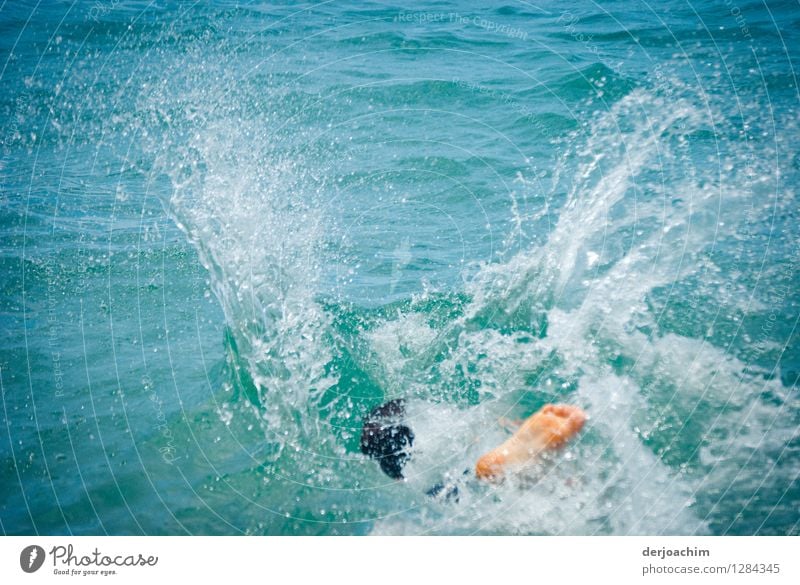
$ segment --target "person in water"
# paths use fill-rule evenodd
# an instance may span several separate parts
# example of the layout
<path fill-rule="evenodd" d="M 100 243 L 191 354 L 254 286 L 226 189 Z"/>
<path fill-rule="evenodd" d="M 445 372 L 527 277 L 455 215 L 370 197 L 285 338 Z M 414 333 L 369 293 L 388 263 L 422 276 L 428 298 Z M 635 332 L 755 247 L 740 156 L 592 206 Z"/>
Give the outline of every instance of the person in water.
<path fill-rule="evenodd" d="M 479 479 L 491 481 L 499 480 L 506 474 L 536 460 L 544 451 L 558 449 L 580 432 L 586 420 L 586 415 L 583 410 L 576 406 L 561 404 L 547 404 L 520 424 L 518 428 L 508 440 L 480 457 L 475 465 L 475 474 Z M 373 409 L 366 418 L 363 426 L 360 444 L 362 453 L 377 460 L 383 472 L 393 479 L 403 479 L 403 467 L 410 458 L 415 434 L 404 421 L 405 403 L 404 399 L 395 399 Z M 435 485 L 428 495 L 436 495 L 438 491 Z"/>

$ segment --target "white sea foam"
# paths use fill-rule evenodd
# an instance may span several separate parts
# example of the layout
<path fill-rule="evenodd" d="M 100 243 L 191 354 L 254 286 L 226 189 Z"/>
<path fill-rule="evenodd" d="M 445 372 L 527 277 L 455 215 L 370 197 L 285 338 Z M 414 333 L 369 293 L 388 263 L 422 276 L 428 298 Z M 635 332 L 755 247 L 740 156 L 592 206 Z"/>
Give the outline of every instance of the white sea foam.
<path fill-rule="evenodd" d="M 706 253 L 720 235 L 721 222 L 730 234 L 743 219 L 745 190 L 722 193 L 722 185 L 694 165 L 706 152 L 691 149 L 687 136 L 709 128 L 714 114 L 683 99 L 665 99 L 637 89 L 573 136 L 574 147 L 555 170 L 553 190 L 565 189 L 566 199 L 546 243 L 464 273 L 466 301 L 462 314 L 443 326 L 430 323 L 422 300 L 370 327 L 352 349 L 357 365 L 381 384 L 387 395 L 409 397 L 409 420 L 417 438 L 406 485 L 407 510 L 374 522 L 373 533 L 493 533 L 596 534 L 707 533 L 716 502 L 697 495 L 724 490 L 740 476 L 730 461 L 749 463 L 754 452 L 778 449 L 795 435 L 779 414 L 789 398 L 778 380 L 764 380 L 728 351 L 707 341 L 662 330 L 651 296 L 695 276 L 712 292 L 721 284 L 720 271 Z M 318 303 L 322 240 L 326 227 L 314 181 L 302 161 L 285 159 L 264 148 L 242 149 L 241 143 L 253 144 L 252 132 L 224 116 L 180 142 L 179 165 L 164 165 L 175 187 L 166 207 L 198 251 L 237 343 L 238 356 L 258 390 L 257 412 L 267 438 L 279 446 L 331 454 L 330 461 L 295 462 L 308 477 L 343 472 L 335 456 L 348 457 L 331 439 L 317 402 L 338 379 L 326 369 L 334 355 L 327 339 L 332 319 Z M 577 403 L 591 415 L 581 439 L 536 469 L 494 487 L 470 479 L 476 457 L 508 436 L 497 423 L 501 416 L 524 416 L 520 405 L 561 400 Z M 423 497 L 425 489 L 442 480 L 459 488 L 459 503 Z M 751 306 L 745 291 L 728 286 L 726 303 L 743 311 Z M 382 517 L 378 509 L 359 511 L 362 517 Z M 765 391 L 773 398 L 771 404 L 758 398 Z M 525 229 L 517 211 L 515 230 Z"/>
<path fill-rule="evenodd" d="M 796 429 L 780 415 L 790 396 L 777 379 L 766 380 L 729 352 L 707 341 L 659 331 L 658 317 L 647 302 L 652 292 L 701 273 L 708 279 L 716 269 L 704 253 L 719 236 L 719 213 L 730 227 L 743 222 L 743 193 L 725 193 L 725 205 L 720 205 L 720 186 L 697 174 L 683 137 L 708 125 L 702 112 L 681 99 L 672 103 L 636 90 L 591 126 L 586 143 L 575 154 L 581 161 L 568 199 L 545 246 L 519 253 L 506 262 L 485 266 L 467 285 L 471 299 L 464 316 L 436 340 L 447 339 L 453 348 L 439 366 L 442 380 L 453 374 L 453 362 L 469 367 L 483 389 L 480 405 L 454 412 L 452 406 L 429 406 L 428 416 L 417 419 L 422 455 L 410 468 L 430 482 L 432 469 L 460 486 L 460 504 L 438 503 L 415 519 L 393 519 L 376 523 L 376 533 L 426 532 L 680 534 L 706 534 L 714 504 L 697 502 L 697 495 L 707 490 L 724 491 L 742 474 L 734 462 L 751 462 L 755 451 L 778 450 L 796 435 Z M 471 469 L 480 453 L 504 440 L 495 419 L 513 406 L 525 379 L 515 374 L 549 363 L 560 379 L 577 380 L 576 389 L 567 399 L 584 407 L 591 417 L 580 440 L 547 463 L 532 478 L 512 479 L 492 488 L 458 478 L 461 469 Z M 527 305 L 527 312 L 546 314 L 547 337 L 519 343 L 520 332 L 504 334 L 492 329 L 472 330 L 470 323 L 486 315 L 502 317 Z M 685 171 L 668 185 L 652 181 L 653 170 L 666 165 L 686 166 Z M 395 335 L 413 337 L 416 324 L 410 319 L 390 325 Z M 744 291 L 726 287 L 738 309 L 746 309 Z M 775 401 L 771 405 L 759 397 L 767 388 Z M 397 358 L 373 346 L 386 362 Z M 551 399 L 547 385 L 533 391 Z M 624 359 L 623 366 L 613 367 L 616 358 Z M 689 201 L 675 203 L 676 193 Z"/>
<path fill-rule="evenodd" d="M 324 228 L 313 186 L 300 161 L 283 159 L 269 152 L 269 144 L 258 141 L 262 121 L 242 126 L 230 113 L 192 133 L 178 147 L 180 156 L 163 162 L 175 188 L 165 206 L 177 224 L 197 250 L 233 335 L 237 351 L 235 369 L 243 364 L 258 393 L 259 404 L 253 405 L 268 439 L 277 446 L 276 456 L 286 444 L 309 444 L 311 436 L 320 445 L 327 438 L 317 405 L 324 391 L 337 381 L 325 368 L 331 358 L 330 349 L 323 339 L 330 320 L 314 299 L 320 270 L 317 250 Z"/>

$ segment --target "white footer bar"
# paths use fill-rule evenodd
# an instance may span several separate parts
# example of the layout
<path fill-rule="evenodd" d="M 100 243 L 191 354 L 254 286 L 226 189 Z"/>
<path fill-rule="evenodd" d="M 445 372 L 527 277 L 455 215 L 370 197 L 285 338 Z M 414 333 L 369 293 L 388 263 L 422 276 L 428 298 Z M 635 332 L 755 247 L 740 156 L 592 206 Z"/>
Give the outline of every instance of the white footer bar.
<path fill-rule="evenodd" d="M 204 583 L 262 583 L 266 584 L 321 583 L 327 585 L 365 583 L 378 585 L 477 582 L 492 584 L 521 579 L 525 582 L 595 583 L 598 578 L 612 583 L 800 583 L 800 541 L 795 537 L 198 537 L 32 537 L 0 537 L 0 583 L 108 583 L 179 582 L 188 578 Z"/>

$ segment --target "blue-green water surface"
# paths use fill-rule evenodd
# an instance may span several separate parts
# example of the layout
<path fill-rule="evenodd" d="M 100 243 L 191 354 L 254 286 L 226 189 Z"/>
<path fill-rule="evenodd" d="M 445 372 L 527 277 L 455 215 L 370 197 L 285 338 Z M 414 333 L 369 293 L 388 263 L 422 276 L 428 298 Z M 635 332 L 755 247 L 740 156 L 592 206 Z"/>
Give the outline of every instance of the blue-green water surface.
<path fill-rule="evenodd" d="M 108 1 L 0 2 L 0 386 L 0 532 L 13 534 L 800 534 L 800 347 L 797 334 L 800 275 L 800 97 L 796 76 L 800 53 L 800 11 L 796 2 L 730 0 L 571 2 L 330 2 L 312 3 Z M 525 474 L 488 486 L 461 474 L 483 453 L 509 436 L 497 419 L 521 419 L 549 401 L 579 404 L 590 417 L 579 439 Z M 405 397 L 416 446 L 402 483 L 391 480 L 358 451 L 364 413 L 387 399 Z M 459 484 L 459 502 L 429 498 L 424 491 L 443 478 Z"/>

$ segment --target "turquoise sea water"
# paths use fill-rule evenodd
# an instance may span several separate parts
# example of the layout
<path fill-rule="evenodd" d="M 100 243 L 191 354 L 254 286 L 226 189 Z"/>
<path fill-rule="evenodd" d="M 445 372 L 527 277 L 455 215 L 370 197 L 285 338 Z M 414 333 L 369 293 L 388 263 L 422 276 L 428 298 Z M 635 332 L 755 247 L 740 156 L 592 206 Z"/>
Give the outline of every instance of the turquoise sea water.
<path fill-rule="evenodd" d="M 800 8 L 796 2 L 725 0 L 646 2 L 457 2 L 185 3 L 95 0 L 93 2 L 0 2 L 0 384 L 0 531 L 11 534 L 800 534 L 800 345 L 798 335 L 800 136 Z M 497 418 L 518 419 L 555 400 L 581 405 L 591 417 L 580 438 L 527 476 L 488 486 L 461 475 L 481 453 L 508 437 Z M 417 442 L 403 482 L 392 481 L 358 451 L 361 421 L 370 408 L 398 396 L 406 399 Z M 425 489 L 447 477 L 460 486 L 459 503 L 428 498 Z"/>

